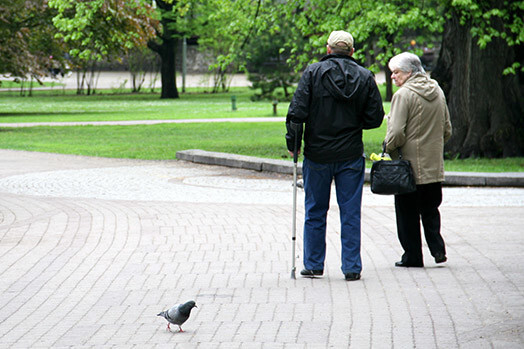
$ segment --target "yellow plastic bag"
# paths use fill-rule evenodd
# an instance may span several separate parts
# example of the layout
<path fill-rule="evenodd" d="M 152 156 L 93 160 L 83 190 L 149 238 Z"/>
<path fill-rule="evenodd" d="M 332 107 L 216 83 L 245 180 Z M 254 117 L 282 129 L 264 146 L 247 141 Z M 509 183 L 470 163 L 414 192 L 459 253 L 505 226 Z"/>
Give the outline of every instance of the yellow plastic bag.
<path fill-rule="evenodd" d="M 370 160 L 375 161 L 385 160 L 387 161 L 391 160 L 391 157 L 386 153 L 381 153 L 381 155 L 377 155 L 376 153 L 372 153 L 370 156 Z"/>

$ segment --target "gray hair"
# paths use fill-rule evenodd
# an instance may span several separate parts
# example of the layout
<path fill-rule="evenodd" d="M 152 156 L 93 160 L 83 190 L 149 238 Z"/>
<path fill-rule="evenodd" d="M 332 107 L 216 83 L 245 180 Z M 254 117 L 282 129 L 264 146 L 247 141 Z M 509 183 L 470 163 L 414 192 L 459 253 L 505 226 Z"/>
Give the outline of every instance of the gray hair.
<path fill-rule="evenodd" d="M 401 53 L 395 56 L 389 61 L 388 65 L 391 71 L 398 70 L 408 73 L 412 72 L 413 74 L 418 73 L 426 73 L 422 65 L 419 57 L 412 53 L 406 52 Z"/>

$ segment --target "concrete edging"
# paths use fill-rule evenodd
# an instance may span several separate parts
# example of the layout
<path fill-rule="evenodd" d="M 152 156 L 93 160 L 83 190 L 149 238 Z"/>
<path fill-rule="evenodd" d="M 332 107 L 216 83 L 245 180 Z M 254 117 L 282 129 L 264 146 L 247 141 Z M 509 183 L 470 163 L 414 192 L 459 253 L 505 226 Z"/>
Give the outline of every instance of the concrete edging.
<path fill-rule="evenodd" d="M 176 159 L 197 163 L 247 169 L 259 171 L 265 171 L 286 174 L 293 174 L 293 163 L 287 160 L 267 159 L 249 156 L 225 153 L 205 151 L 198 149 L 190 149 L 176 152 Z M 459 172 L 446 172 L 444 185 L 449 186 L 475 186 L 498 187 L 524 187 L 524 173 L 517 172 L 499 173 L 481 173 Z M 297 167 L 297 173 L 302 174 L 302 165 L 300 161 Z M 369 174 L 370 170 L 366 168 L 365 181 L 369 183 Z"/>

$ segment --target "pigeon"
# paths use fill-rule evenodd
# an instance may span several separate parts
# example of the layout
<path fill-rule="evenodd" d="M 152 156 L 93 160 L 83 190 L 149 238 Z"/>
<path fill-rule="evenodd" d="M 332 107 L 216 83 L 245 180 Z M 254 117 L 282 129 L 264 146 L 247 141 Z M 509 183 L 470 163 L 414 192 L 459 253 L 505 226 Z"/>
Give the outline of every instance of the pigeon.
<path fill-rule="evenodd" d="M 179 304 L 174 306 L 167 310 L 161 312 L 156 316 L 161 316 L 165 318 L 168 322 L 166 330 L 171 332 L 170 324 L 175 324 L 179 326 L 179 332 L 184 332 L 181 327 L 182 324 L 187 321 L 190 315 L 191 310 L 195 307 L 197 307 L 196 302 L 192 300 L 183 304 Z"/>

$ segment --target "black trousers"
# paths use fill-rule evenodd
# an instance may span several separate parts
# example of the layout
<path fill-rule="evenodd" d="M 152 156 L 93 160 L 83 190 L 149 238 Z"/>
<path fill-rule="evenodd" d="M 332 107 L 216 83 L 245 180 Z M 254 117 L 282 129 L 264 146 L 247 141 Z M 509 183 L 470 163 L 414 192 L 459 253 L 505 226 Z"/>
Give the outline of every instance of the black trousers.
<path fill-rule="evenodd" d="M 441 253 L 445 254 L 445 244 L 440 232 L 441 223 L 439 207 L 442 201 L 442 184 L 440 182 L 421 185 L 417 185 L 417 190 L 412 193 L 400 195 L 395 195 L 395 205 L 398 237 L 404 252 L 401 261 L 414 266 L 423 266 L 423 260 L 421 234 L 420 221 L 422 221 L 426 241 L 430 250 L 432 256 Z"/>

